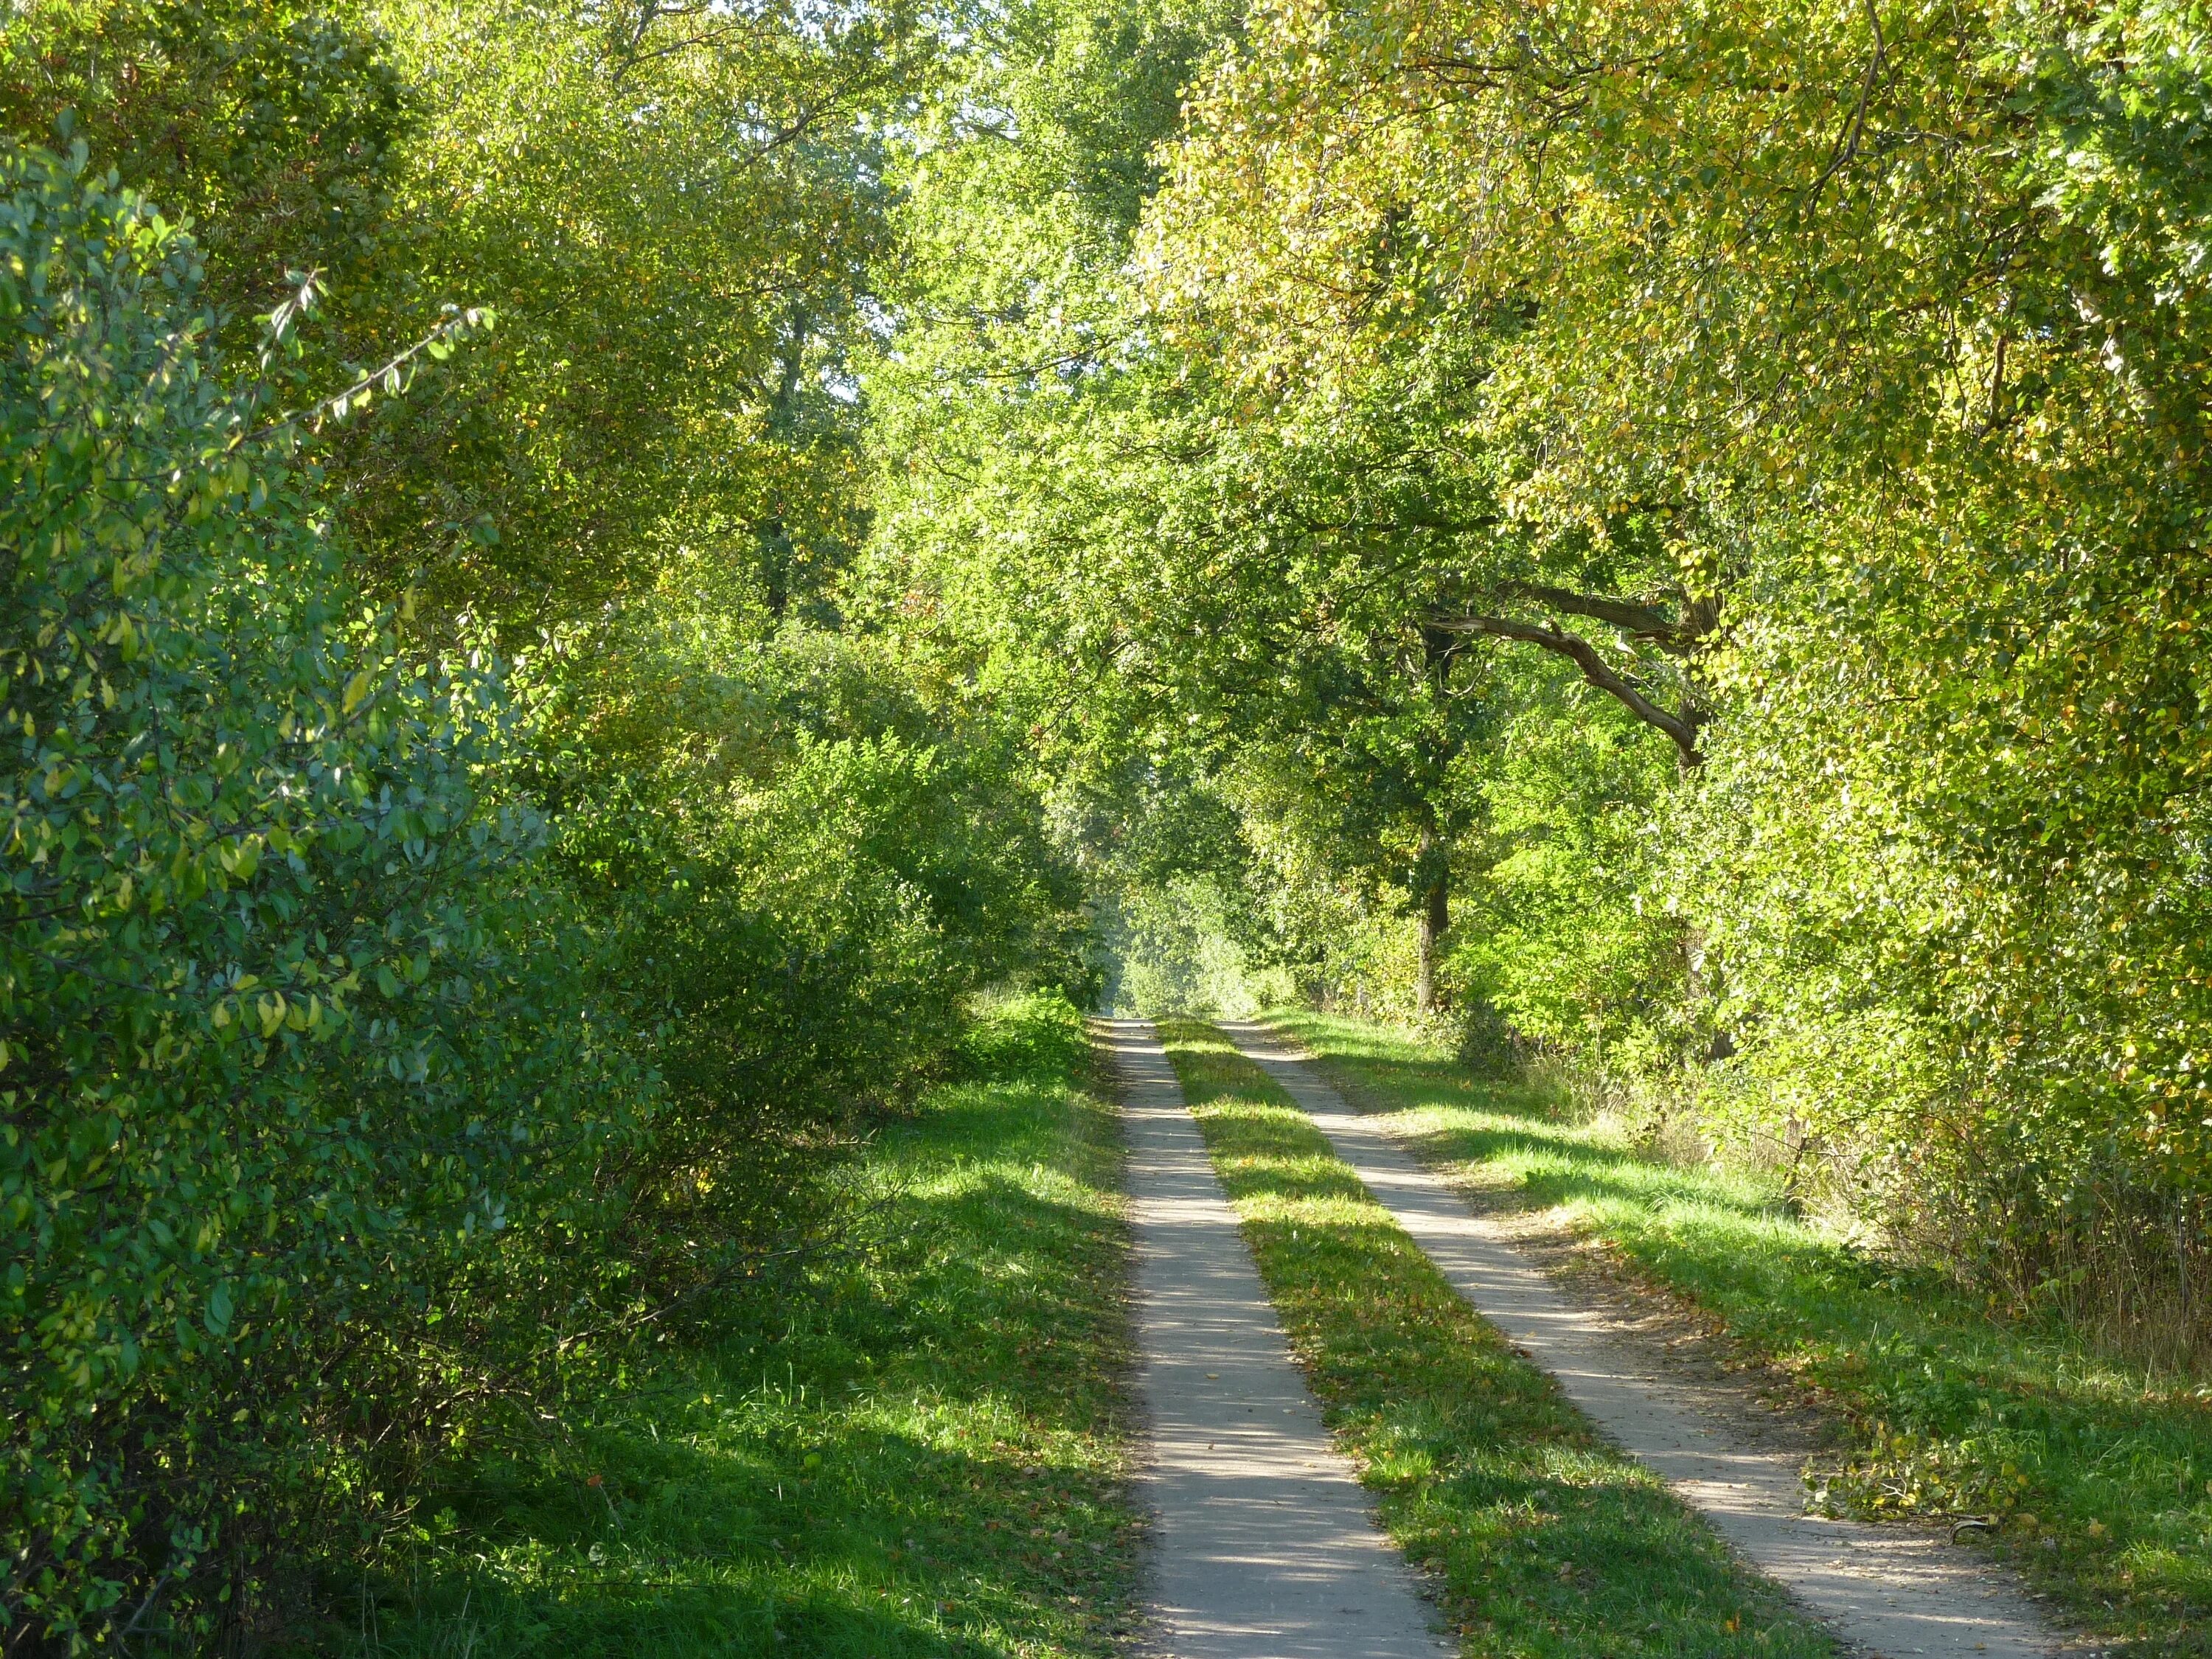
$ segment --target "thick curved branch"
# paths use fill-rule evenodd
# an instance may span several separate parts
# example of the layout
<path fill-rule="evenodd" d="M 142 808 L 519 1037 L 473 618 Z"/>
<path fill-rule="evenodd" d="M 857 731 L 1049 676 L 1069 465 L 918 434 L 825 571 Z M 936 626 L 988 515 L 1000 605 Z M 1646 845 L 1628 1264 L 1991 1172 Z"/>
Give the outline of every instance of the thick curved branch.
<path fill-rule="evenodd" d="M 1513 584 L 1509 592 L 1565 613 L 1585 616 L 1604 622 L 1637 638 L 1672 644 L 1681 630 L 1673 619 L 1649 605 L 1598 595 L 1589 595 L 1537 584 Z"/>
<path fill-rule="evenodd" d="M 1700 764 L 1695 716 L 1678 716 L 1663 710 L 1608 664 L 1589 641 L 1559 629 L 1489 616 L 1468 616 L 1431 620 L 1425 625 L 1444 633 L 1477 634 L 1534 644 L 1576 662 L 1588 683 L 1614 698 L 1642 721 L 1669 737 L 1688 765 Z"/>
<path fill-rule="evenodd" d="M 1586 594 L 1539 584 L 1514 583 L 1504 590 L 1510 595 L 1527 599 L 1563 613 L 1585 616 L 1607 623 L 1626 634 L 1678 654 L 1689 653 L 1717 624 L 1717 607 L 1710 600 L 1692 599 L 1682 605 L 1679 617 L 1672 617 L 1650 605 L 1605 596 Z"/>

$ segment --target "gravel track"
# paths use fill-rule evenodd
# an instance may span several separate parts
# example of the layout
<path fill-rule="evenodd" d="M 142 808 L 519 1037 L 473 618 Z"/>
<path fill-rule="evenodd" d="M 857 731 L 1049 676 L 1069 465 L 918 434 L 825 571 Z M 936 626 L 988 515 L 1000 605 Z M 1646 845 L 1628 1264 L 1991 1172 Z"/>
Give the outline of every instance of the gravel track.
<path fill-rule="evenodd" d="M 1149 1422 L 1149 1445 L 1140 1484 L 1152 1522 L 1147 1589 L 1153 1649 L 1175 1659 L 1431 1659 L 1455 1650 L 1435 1632 L 1413 1575 L 1382 1534 L 1352 1462 L 1336 1451 L 1301 1376 L 1156 1032 L 1146 1021 L 1098 1021 L 1097 1029 L 1119 1075 L 1129 1142 L 1129 1178 L 1139 1303 L 1139 1395 Z"/>

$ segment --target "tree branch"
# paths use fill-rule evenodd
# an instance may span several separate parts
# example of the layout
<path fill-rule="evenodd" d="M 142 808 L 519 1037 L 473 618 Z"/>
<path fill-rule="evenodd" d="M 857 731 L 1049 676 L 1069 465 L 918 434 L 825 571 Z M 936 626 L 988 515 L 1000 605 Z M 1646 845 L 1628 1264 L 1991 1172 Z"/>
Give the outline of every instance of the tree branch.
<path fill-rule="evenodd" d="M 1557 629 L 1489 616 L 1471 616 L 1430 620 L 1425 625 L 1444 633 L 1476 634 L 1530 643 L 1576 662 L 1588 683 L 1614 698 L 1639 720 L 1667 735 L 1675 744 L 1686 765 L 1696 766 L 1703 761 L 1698 747 L 1698 720 L 1695 715 L 1678 716 L 1662 709 L 1620 672 L 1611 667 L 1589 641 Z"/>
<path fill-rule="evenodd" d="M 1873 51 L 1860 88 L 1855 112 L 1844 130 L 1839 133 L 1830 158 L 1806 198 L 1802 211 L 1809 212 L 1830 181 L 1841 169 L 1856 160 L 1860 149 L 1870 100 L 1879 76 L 1887 64 L 1887 46 L 1875 0 L 1863 0 L 1873 39 Z"/>
<path fill-rule="evenodd" d="M 1700 618 L 1690 614 L 1679 623 L 1650 605 L 1597 595 L 1588 595 L 1540 584 L 1511 584 L 1505 591 L 1565 613 L 1584 616 L 1609 623 L 1633 637 L 1655 642 L 1671 649 L 1686 648 L 1705 629 L 1698 625 Z"/>

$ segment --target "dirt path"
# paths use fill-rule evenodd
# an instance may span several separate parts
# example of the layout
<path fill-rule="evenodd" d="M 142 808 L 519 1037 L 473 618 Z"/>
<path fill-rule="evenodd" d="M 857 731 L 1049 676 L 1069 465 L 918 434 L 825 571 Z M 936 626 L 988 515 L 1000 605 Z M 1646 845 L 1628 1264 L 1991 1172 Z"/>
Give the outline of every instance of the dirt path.
<path fill-rule="evenodd" d="M 1738 1551 L 1854 1645 L 1892 1659 L 1928 1655 L 1936 1659 L 2044 1659 L 2062 1649 L 2011 1577 L 1924 1533 L 1805 1516 L 1800 1453 L 1782 1436 L 1744 1432 L 1741 1410 L 1717 1409 L 1699 1390 L 1650 1362 L 1602 1311 L 1573 1305 L 1494 1223 L 1473 1213 L 1462 1198 L 1350 1106 L 1279 1035 L 1261 1024 L 1229 1023 L 1222 1028 L 1315 1121 L 1343 1158 L 1473 1306 L 1559 1382 L 1567 1396 L 1621 1447 L 1658 1472 Z"/>
<path fill-rule="evenodd" d="M 1150 1421 L 1150 1454 L 1142 1484 L 1154 1521 L 1148 1590 L 1158 1644 L 1175 1659 L 1431 1659 L 1452 1649 L 1434 1633 L 1412 1575 L 1380 1532 L 1352 1464 L 1336 1452 L 1300 1375 L 1155 1031 L 1144 1021 L 1105 1021 L 1100 1029 L 1120 1074 L 1130 1147 L 1130 1188 L 1138 1259 L 1139 1395 Z"/>

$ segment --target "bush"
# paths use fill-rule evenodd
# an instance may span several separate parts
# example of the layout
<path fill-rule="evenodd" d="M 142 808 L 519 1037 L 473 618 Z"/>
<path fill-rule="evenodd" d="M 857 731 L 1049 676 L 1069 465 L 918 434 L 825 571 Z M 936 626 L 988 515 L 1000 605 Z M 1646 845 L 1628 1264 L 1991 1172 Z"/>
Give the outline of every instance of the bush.
<path fill-rule="evenodd" d="M 296 432 L 209 368 L 192 246 L 141 200 L 72 161 L 27 149 L 5 155 L 0 223 L 0 548 L 5 550 L 7 947 L 0 963 L 0 1189 L 10 1414 L 0 1484 L 6 1650 L 88 1645 L 161 1631 L 198 1644 L 264 1619 L 273 1573 L 373 1550 L 421 1487 L 421 1464 L 514 1428 L 574 1386 L 604 1383 L 631 1344 L 804 1232 L 808 1186 L 857 1114 L 901 1105 L 953 1057 L 977 988 L 1065 957 L 1072 881 L 1044 847 L 1036 805 L 988 739 L 949 729 L 859 645 L 702 646 L 665 610 L 641 605 L 589 653 L 507 682 L 483 654 L 410 666 L 383 618 L 349 611 L 339 555 Z"/>
<path fill-rule="evenodd" d="M 579 1218 L 574 1171 L 637 1131 L 646 1081 L 586 997 L 562 903 L 529 876 L 541 828 L 498 787 L 514 714 L 493 678 L 462 665 L 410 670 L 374 622 L 344 613 L 334 550 L 290 434 L 207 368 L 191 246 L 141 200 L 72 161 L 25 149 L 0 155 L 0 544 L 9 602 L 0 608 L 7 933 L 0 968 L 0 1196 L 10 1421 L 0 1485 L 6 1644 L 91 1642 L 157 1625 L 206 1630 L 249 1600 L 258 1546 L 275 1534 L 306 1539 L 386 1499 L 393 1468 L 501 1387 L 495 1358 L 558 1299 L 503 1241 L 527 1235 L 545 1255 Z"/>

